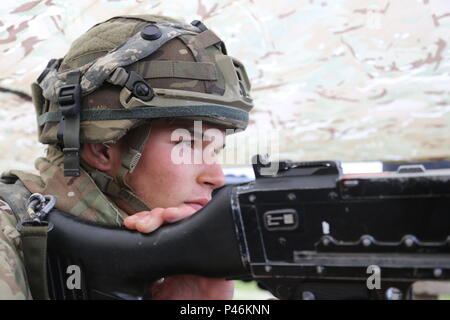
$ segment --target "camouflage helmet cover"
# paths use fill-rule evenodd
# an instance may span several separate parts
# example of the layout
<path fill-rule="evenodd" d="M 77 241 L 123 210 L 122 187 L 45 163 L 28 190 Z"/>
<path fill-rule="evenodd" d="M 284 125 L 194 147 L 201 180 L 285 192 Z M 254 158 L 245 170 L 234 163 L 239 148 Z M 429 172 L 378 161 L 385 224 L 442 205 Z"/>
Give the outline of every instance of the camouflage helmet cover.
<path fill-rule="evenodd" d="M 81 143 L 115 142 L 123 136 L 131 129 L 140 125 L 149 118 L 172 117 L 180 117 L 206 120 L 227 128 L 245 129 L 248 122 L 248 113 L 253 106 L 250 91 L 250 84 L 244 67 L 238 60 L 227 55 L 223 42 L 202 24 L 185 24 L 166 17 L 146 15 L 115 17 L 94 26 L 74 42 L 62 61 L 53 62 L 32 86 L 34 104 L 38 115 L 39 141 L 46 144 L 58 144 L 57 129 L 62 116 L 59 110 L 58 94 L 61 87 L 66 84 L 68 74 L 74 70 L 81 71 L 81 118 L 79 138 Z M 148 101 L 133 94 L 132 88 L 126 85 L 132 73 L 149 86 L 153 95 Z M 150 25 L 157 26 L 162 33 L 159 38 L 153 40 L 145 39 L 142 31 Z"/>

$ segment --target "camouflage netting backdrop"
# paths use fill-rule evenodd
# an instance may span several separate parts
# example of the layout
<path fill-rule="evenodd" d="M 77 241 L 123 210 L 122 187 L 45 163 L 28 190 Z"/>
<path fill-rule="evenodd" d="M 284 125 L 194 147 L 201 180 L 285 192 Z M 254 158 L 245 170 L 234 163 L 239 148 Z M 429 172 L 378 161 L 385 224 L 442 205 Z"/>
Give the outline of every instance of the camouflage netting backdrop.
<path fill-rule="evenodd" d="M 271 139 L 268 151 L 279 149 L 281 158 L 300 160 L 334 159 L 346 161 L 420 159 L 450 159 L 450 50 L 449 46 L 450 22 L 450 2 L 446 0 L 372 0 L 321 0 L 297 1 L 243 0 L 151 1 L 125 0 L 77 1 L 44 0 L 40 1 L 2 1 L 0 20 L 0 102 L 0 171 L 11 168 L 32 169 L 35 156 L 43 154 L 44 146 L 37 143 L 36 127 L 33 106 L 29 100 L 30 84 L 41 72 L 50 58 L 62 57 L 72 41 L 94 24 L 116 15 L 146 13 L 168 15 L 188 21 L 200 19 L 226 42 L 229 53 L 243 61 L 251 78 L 256 107 L 251 114 L 251 123 L 246 133 L 235 135 L 228 145 L 233 145 L 233 141 L 250 155 L 252 151 L 248 144 L 255 146 L 256 142 Z"/>

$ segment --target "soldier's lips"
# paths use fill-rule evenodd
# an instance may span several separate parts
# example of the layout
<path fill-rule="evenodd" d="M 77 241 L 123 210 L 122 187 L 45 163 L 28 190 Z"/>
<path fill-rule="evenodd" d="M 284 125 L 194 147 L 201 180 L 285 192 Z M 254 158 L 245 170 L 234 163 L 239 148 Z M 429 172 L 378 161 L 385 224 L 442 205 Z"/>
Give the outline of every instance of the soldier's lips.
<path fill-rule="evenodd" d="M 196 200 L 183 202 L 186 204 L 190 206 L 196 210 L 197 211 L 202 209 L 209 201 L 208 199 L 198 199 Z"/>

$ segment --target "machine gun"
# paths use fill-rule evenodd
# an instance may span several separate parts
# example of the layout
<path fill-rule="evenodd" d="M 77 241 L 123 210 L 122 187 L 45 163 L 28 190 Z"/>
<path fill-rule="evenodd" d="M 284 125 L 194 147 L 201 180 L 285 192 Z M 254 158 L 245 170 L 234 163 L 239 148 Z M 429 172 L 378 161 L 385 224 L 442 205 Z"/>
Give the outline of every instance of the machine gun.
<path fill-rule="evenodd" d="M 164 226 L 149 235 L 119 228 L 102 226 L 82 220 L 65 212 L 51 212 L 48 219 L 54 226 L 48 235 L 49 262 L 48 267 L 49 287 L 53 299 L 145 298 L 149 284 L 159 278 L 176 274 L 195 274 L 210 277 L 255 280 L 279 299 L 387 299 L 410 298 L 411 285 L 418 280 L 444 280 L 450 278 L 450 170 L 424 170 L 419 166 L 402 166 L 397 172 L 367 175 L 343 175 L 339 161 L 298 162 L 278 161 L 278 169 L 272 176 L 264 176 L 260 172 L 273 164 L 259 161 L 254 165 L 256 181 L 222 187 L 204 208 L 186 220 Z M 71 265 L 79 265 L 82 277 L 80 289 L 68 289 L 66 285 L 67 269 Z M 379 277 L 379 284 L 369 282 L 371 277 Z"/>

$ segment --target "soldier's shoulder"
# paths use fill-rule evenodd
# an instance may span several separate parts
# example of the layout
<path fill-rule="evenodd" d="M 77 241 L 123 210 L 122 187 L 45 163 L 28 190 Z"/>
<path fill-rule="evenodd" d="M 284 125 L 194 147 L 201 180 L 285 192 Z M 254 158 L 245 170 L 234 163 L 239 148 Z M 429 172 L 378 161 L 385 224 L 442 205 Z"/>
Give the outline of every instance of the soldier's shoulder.
<path fill-rule="evenodd" d="M 16 218 L 26 210 L 26 200 L 29 193 L 23 185 L 16 183 L 18 181 L 10 181 L 6 182 L 3 178 L 0 182 L 0 236 L 3 241 L 8 241 L 19 254 L 20 252 L 21 243 L 20 239 L 20 235 L 16 228 L 18 222 L 18 218 Z"/>
<path fill-rule="evenodd" d="M 20 235 L 16 228 L 17 222 L 16 218 L 10 205 L 4 200 L 0 199 L 0 240 L 7 241 L 14 246 L 17 251 L 20 251 Z"/>
<path fill-rule="evenodd" d="M 0 299 L 30 299 L 31 297 L 27 283 L 23 262 L 23 255 L 21 251 L 21 244 L 20 235 L 16 228 L 16 221 L 12 210 L 9 204 L 5 200 L 0 200 L 0 284 Z"/>
<path fill-rule="evenodd" d="M 0 179 L 0 210 L 3 210 L 3 213 L 7 214 L 13 217 L 21 213 L 25 212 L 26 208 L 26 204 L 27 200 L 31 193 L 25 186 L 16 176 L 10 175 L 6 175 L 3 173 Z"/>
<path fill-rule="evenodd" d="M 5 201 L 1 199 L 0 200 L 0 213 L 8 215 L 13 215 L 13 212 L 9 204 Z"/>

